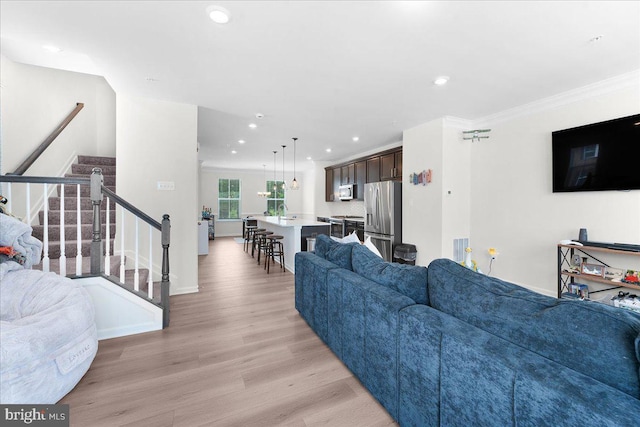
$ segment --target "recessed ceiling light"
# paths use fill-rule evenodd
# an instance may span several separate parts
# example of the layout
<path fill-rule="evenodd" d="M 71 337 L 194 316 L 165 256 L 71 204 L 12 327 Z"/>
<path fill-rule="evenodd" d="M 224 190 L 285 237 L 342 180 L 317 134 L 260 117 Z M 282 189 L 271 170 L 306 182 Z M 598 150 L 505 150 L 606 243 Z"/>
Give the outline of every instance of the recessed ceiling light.
<path fill-rule="evenodd" d="M 52 53 L 58 53 L 62 51 L 62 49 L 56 46 L 52 45 L 43 45 L 42 48 Z"/>
<path fill-rule="evenodd" d="M 253 123 L 251 123 L 250 122 L 249 127 L 253 129 L 257 128 L 257 125 Z"/>
<path fill-rule="evenodd" d="M 355 142 L 359 141 L 359 137 L 355 136 L 351 139 Z"/>
<path fill-rule="evenodd" d="M 231 153 L 233 154 L 237 154 L 237 151 L 236 150 L 232 150 Z"/>
<path fill-rule="evenodd" d="M 245 142 L 246 141 L 241 139 L 239 140 L 238 141 L 239 144 L 244 144 Z"/>
<path fill-rule="evenodd" d="M 446 84 L 449 80 L 449 77 L 447 76 L 439 76 L 434 80 L 434 84 L 437 85 L 441 86 Z"/>
<path fill-rule="evenodd" d="M 227 24 L 230 20 L 230 15 L 229 11 L 222 7 L 218 6 L 210 6 L 207 8 L 207 12 L 211 20 L 218 24 Z"/>
<path fill-rule="evenodd" d="M 332 151 L 331 148 L 327 148 L 326 151 L 328 153 Z"/>
<path fill-rule="evenodd" d="M 313 157 L 309 156 L 305 158 L 308 160 L 312 160 L 312 158 Z"/>
<path fill-rule="evenodd" d="M 256 113 L 256 118 L 260 119 L 264 118 L 264 114 L 260 113 Z"/>

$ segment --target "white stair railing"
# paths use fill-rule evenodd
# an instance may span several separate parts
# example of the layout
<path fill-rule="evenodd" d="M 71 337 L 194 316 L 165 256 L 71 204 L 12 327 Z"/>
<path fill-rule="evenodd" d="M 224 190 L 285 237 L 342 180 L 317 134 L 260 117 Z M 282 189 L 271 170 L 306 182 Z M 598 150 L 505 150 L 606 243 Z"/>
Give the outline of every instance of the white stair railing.
<path fill-rule="evenodd" d="M 49 199 L 50 184 L 59 185 L 60 214 L 59 223 L 60 228 L 59 239 L 59 274 L 67 276 L 66 259 L 66 244 L 65 223 L 68 215 L 65 211 L 65 194 L 72 184 L 76 186 L 76 209 L 77 223 L 70 226 L 75 227 L 77 250 L 74 273 L 69 276 L 101 275 L 112 280 L 117 278 L 110 276 L 110 262 L 112 246 L 110 240 L 112 236 L 111 227 L 112 223 L 120 237 L 120 279 L 121 285 L 137 295 L 157 304 L 163 308 L 163 326 L 169 326 L 169 267 L 170 221 L 168 215 L 164 215 L 161 222 L 154 220 L 102 185 L 103 179 L 100 169 L 96 168 L 90 178 L 32 177 L 9 175 L 0 176 L 0 182 L 9 201 L 6 207 L 10 212 L 16 205 L 12 196 L 17 194 L 20 200 L 25 199 L 24 208 L 20 213 L 26 213 L 25 222 L 30 223 L 31 211 L 43 209 L 42 230 L 43 250 L 42 271 L 51 271 L 52 252 L 50 246 L 54 243 L 51 238 L 49 227 L 51 210 Z M 82 242 L 87 240 L 86 231 L 82 226 L 82 203 L 81 196 L 83 186 L 90 186 L 93 211 L 90 272 L 83 271 Z M 124 285 L 126 273 L 125 210 L 135 219 L 135 233 L 133 245 L 134 279 L 133 290 Z M 156 277 L 160 276 L 160 296 L 154 295 L 153 261 L 161 247 L 162 261 L 161 268 Z M 149 230 L 148 245 L 148 261 L 141 258 L 141 251 L 140 221 L 146 222 Z M 111 202 L 121 207 L 121 218 L 120 225 L 111 221 Z M 33 189 L 33 184 L 42 185 L 42 206 L 32 202 L 31 193 L 37 194 L 39 189 Z M 105 228 L 101 224 L 101 207 L 103 200 L 107 202 Z M 153 235 L 156 231 L 161 233 L 160 246 L 154 250 L 154 240 Z M 141 283 L 141 269 L 144 265 L 148 268 L 149 276 Z M 11 184 L 25 184 L 18 192 Z M 103 244 L 103 238 L 108 241 Z"/>
<path fill-rule="evenodd" d="M 76 205 L 77 218 L 76 233 L 77 246 L 76 265 L 76 275 L 81 277 L 82 273 L 82 244 L 81 213 L 81 198 L 80 196 L 81 188 L 79 184 L 77 184 Z"/>
<path fill-rule="evenodd" d="M 44 209 L 43 224 L 43 260 L 42 260 L 44 272 L 50 272 L 49 246 L 49 228 L 48 191 L 48 184 L 44 182 L 43 189 L 43 205 Z"/>

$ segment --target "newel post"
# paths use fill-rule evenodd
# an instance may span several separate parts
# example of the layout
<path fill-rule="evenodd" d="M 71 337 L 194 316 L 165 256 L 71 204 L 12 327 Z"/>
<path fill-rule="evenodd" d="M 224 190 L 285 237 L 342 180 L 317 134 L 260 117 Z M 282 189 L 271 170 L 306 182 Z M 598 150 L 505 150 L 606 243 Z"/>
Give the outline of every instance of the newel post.
<path fill-rule="evenodd" d="M 104 271 L 103 264 L 103 244 L 101 236 L 101 224 L 100 209 L 103 197 L 102 193 L 103 177 L 101 168 L 93 168 L 91 176 L 90 187 L 90 197 L 92 204 L 93 215 L 92 222 L 91 262 L 91 274 L 100 274 Z"/>
<path fill-rule="evenodd" d="M 162 256 L 162 270 L 161 293 L 161 299 L 163 310 L 163 328 L 169 327 L 169 318 L 170 310 L 169 297 L 170 291 L 169 268 L 170 225 L 169 214 L 164 214 L 161 225 Z"/>

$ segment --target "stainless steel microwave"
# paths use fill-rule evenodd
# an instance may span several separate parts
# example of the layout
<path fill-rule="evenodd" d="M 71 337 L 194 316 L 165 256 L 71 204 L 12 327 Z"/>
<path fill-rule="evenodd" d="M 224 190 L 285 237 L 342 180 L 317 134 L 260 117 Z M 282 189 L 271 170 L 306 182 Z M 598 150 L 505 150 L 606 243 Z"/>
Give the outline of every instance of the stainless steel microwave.
<path fill-rule="evenodd" d="M 352 200 L 354 197 L 354 186 L 351 184 L 347 185 L 343 185 L 339 186 L 339 199 L 342 200 Z"/>

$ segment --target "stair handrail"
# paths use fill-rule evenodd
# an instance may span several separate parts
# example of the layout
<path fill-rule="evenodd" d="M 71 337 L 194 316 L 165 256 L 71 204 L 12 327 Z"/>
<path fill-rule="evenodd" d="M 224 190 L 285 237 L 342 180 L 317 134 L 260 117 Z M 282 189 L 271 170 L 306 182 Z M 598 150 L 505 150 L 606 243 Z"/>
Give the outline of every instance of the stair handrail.
<path fill-rule="evenodd" d="M 43 153 L 60 134 L 64 130 L 80 111 L 84 107 L 84 103 L 77 102 L 75 107 L 60 124 L 20 165 L 11 175 L 23 175 L 28 169 Z"/>

